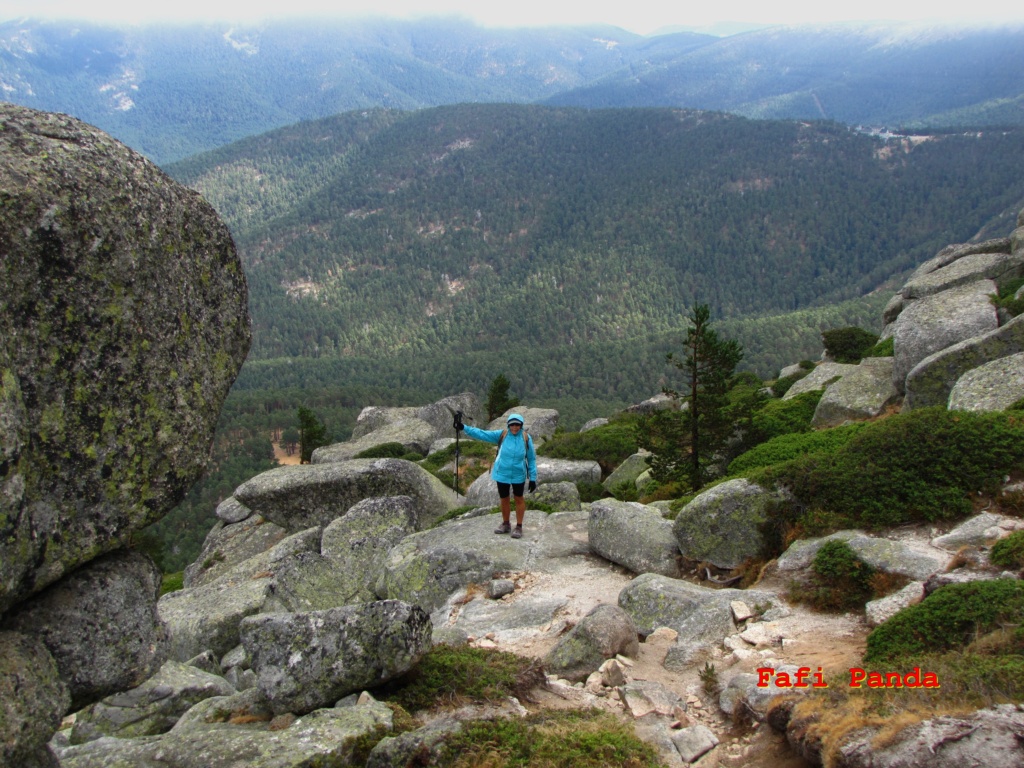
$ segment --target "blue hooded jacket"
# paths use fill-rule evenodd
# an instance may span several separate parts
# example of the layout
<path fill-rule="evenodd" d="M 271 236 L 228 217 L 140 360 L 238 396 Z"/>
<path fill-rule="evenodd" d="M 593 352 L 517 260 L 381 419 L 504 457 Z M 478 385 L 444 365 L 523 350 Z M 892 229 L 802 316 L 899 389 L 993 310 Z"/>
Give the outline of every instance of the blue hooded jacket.
<path fill-rule="evenodd" d="M 491 471 L 491 478 L 497 482 L 508 483 L 524 483 L 528 479 L 536 482 L 537 475 L 535 450 L 532 438 L 526 433 L 525 426 L 521 429 L 519 435 L 513 435 L 510 430 L 506 432 L 504 440 L 500 440 L 503 430 L 485 430 L 466 425 L 463 430 L 467 436 L 481 441 L 497 444 L 501 441 L 499 451 Z M 508 421 L 518 420 L 522 424 L 523 420 L 520 415 L 513 413 L 508 417 Z"/>

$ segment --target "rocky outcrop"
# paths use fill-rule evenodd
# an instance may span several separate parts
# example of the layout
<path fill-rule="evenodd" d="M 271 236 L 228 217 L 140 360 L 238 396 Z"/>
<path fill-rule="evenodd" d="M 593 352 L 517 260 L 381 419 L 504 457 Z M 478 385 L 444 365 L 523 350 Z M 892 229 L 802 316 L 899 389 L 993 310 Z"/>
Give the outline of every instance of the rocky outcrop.
<path fill-rule="evenodd" d="M 157 614 L 157 601 L 162 575 L 149 558 L 133 551 L 122 550 L 94 560 L 18 606 L 5 617 L 4 627 L 40 639 L 55 660 L 60 677 L 67 684 L 73 709 L 79 709 L 112 693 L 132 688 L 147 679 L 160 667 L 167 654 L 166 630 Z"/>
<path fill-rule="evenodd" d="M 649 469 L 648 462 L 650 452 L 642 452 L 630 456 L 617 467 L 602 483 L 603 487 L 610 492 L 622 483 L 636 484 L 638 478 Z"/>
<path fill-rule="evenodd" d="M 595 607 L 552 648 L 544 659 L 545 671 L 575 682 L 583 681 L 600 667 L 604 661 L 620 654 L 629 657 L 635 657 L 639 650 L 636 628 L 628 613 L 616 605 L 601 604 Z"/>
<path fill-rule="evenodd" d="M 600 481 L 601 475 L 600 465 L 596 461 L 557 459 L 545 457 L 538 457 L 536 466 L 538 487 L 546 484 L 567 482 L 576 483 L 596 483 Z M 473 506 L 484 507 L 498 507 L 499 499 L 495 483 L 488 471 L 474 481 L 466 492 L 466 503 Z"/>
<path fill-rule="evenodd" d="M 900 394 L 893 384 L 893 358 L 889 357 L 866 358 L 850 372 L 826 388 L 816 408 L 811 425 L 817 429 L 839 426 L 850 421 L 862 421 L 879 416 L 889 407 L 898 402 Z"/>
<path fill-rule="evenodd" d="M 251 617 L 241 623 L 242 642 L 251 656 L 259 690 L 264 694 L 274 712 L 302 714 L 328 706 L 349 693 L 382 684 L 410 670 L 431 645 L 431 624 L 428 615 L 417 607 L 403 602 L 390 600 L 308 613 L 275 613 Z"/>
<path fill-rule="evenodd" d="M 738 567 L 748 558 L 756 557 L 761 553 L 764 544 L 761 526 L 767 519 L 768 506 L 776 499 L 776 495 L 745 479 L 735 479 L 713 487 L 697 496 L 678 513 L 673 524 L 673 531 L 683 556 L 694 561 L 706 561 L 720 568 L 731 569 Z"/>
<path fill-rule="evenodd" d="M 981 280 L 954 288 L 911 303 L 906 307 L 893 324 L 894 353 L 893 384 L 903 392 L 908 374 L 926 358 L 953 345 L 998 329 L 998 318 L 989 296 L 998 289 L 992 280 Z"/>
<path fill-rule="evenodd" d="M 60 751 L 61 768 L 155 768 L 172 765 L 176 768 L 208 768 L 227 765 L 270 766 L 274 768 L 309 768 L 313 766 L 350 766 L 359 740 L 371 737 L 381 730 L 387 732 L 393 729 L 393 712 L 383 704 L 372 702 L 355 707 L 320 709 L 296 720 L 285 728 L 268 729 L 266 721 L 250 724 L 233 723 L 227 720 L 231 710 L 211 713 L 208 720 L 193 721 L 162 736 L 133 739 L 102 738 L 85 744 L 64 749 Z"/>
<path fill-rule="evenodd" d="M 991 361 L 967 372 L 956 382 L 950 393 L 948 404 L 949 410 L 994 411 L 1005 410 L 1018 401 L 1024 399 L 1024 353 L 1018 353 Z"/>
<path fill-rule="evenodd" d="M 96 129 L 68 117 L 0 103 L 0 186 L 5 202 L 0 214 L 0 237 L 4 250 L 0 273 L 5 299 L 0 316 L 0 402 L 4 403 L 0 439 L 0 613 L 98 555 L 122 547 L 130 534 L 157 520 L 180 501 L 203 471 L 221 405 L 247 352 L 250 338 L 246 282 L 230 235 L 211 207 L 197 194 L 172 181 L 150 162 Z"/>
<path fill-rule="evenodd" d="M 374 591 L 380 599 L 396 599 L 415 604 L 430 612 L 443 605 L 450 595 L 470 583 L 482 583 L 491 579 L 494 572 L 524 570 L 546 526 L 546 515 L 528 513 L 523 540 L 510 540 L 507 536 L 494 536 L 493 529 L 500 518 L 492 515 L 451 522 L 440 527 L 408 536 L 389 552 Z"/>
<path fill-rule="evenodd" d="M 932 541 L 933 546 L 939 547 L 954 552 L 965 546 L 987 546 L 1017 530 L 1024 528 L 1024 519 L 991 513 L 982 513 L 965 521 L 947 533 L 936 537 Z"/>
<path fill-rule="evenodd" d="M 605 559 L 623 566 L 638 574 L 651 572 L 673 577 L 679 576 L 679 547 L 673 532 L 673 524 L 664 518 L 657 509 L 633 502 L 622 502 L 611 499 L 602 499 L 589 505 L 588 536 L 591 551 Z"/>
<path fill-rule="evenodd" d="M 1024 352 L 1024 315 L 1020 315 L 1001 327 L 945 348 L 921 360 L 906 376 L 903 410 L 940 405 L 947 405 L 950 394 L 960 378 L 970 371 L 994 360 Z"/>
<path fill-rule="evenodd" d="M 20 633 L 0 631 L 0 764 L 7 766 L 51 766 L 55 764 L 46 744 L 57 729 L 70 702 L 70 696 L 66 686 L 59 676 L 56 663 L 45 647 L 39 640 Z"/>
<path fill-rule="evenodd" d="M 138 687 L 116 694 L 96 703 L 77 713 L 70 737 L 70 744 L 80 744 L 106 736 L 121 738 L 134 738 L 165 733 L 171 730 L 185 712 L 201 701 L 213 697 L 229 696 L 236 690 L 221 677 L 174 661 L 168 661 L 151 677 Z"/>
<path fill-rule="evenodd" d="M 778 559 L 776 565 L 779 571 L 788 572 L 810 568 L 818 551 L 827 541 L 844 540 L 856 556 L 876 570 L 909 578 L 913 580 L 923 581 L 933 574 L 945 570 L 952 557 L 949 552 L 920 542 L 894 540 L 878 536 L 869 536 L 860 531 L 841 531 L 825 537 L 795 541 Z"/>
<path fill-rule="evenodd" d="M 847 375 L 856 371 L 858 366 L 833 362 L 825 362 L 816 366 L 812 371 L 792 385 L 783 396 L 782 400 L 788 400 L 804 393 L 823 389 Z"/>
<path fill-rule="evenodd" d="M 242 563 L 274 547 L 288 536 L 284 528 L 268 522 L 258 515 L 253 515 L 231 525 L 219 521 L 208 533 L 199 556 L 195 562 L 185 568 L 182 584 L 187 588 L 208 584 L 223 576 Z"/>
<path fill-rule="evenodd" d="M 414 463 L 400 459 L 357 459 L 339 462 L 278 467 L 248 480 L 236 489 L 234 497 L 258 514 L 291 532 L 315 526 L 325 527 L 348 512 L 353 506 L 364 499 L 394 496 L 409 496 L 415 500 L 419 523 L 423 527 L 430 526 L 448 511 L 460 505 L 463 501 L 436 478 Z"/>

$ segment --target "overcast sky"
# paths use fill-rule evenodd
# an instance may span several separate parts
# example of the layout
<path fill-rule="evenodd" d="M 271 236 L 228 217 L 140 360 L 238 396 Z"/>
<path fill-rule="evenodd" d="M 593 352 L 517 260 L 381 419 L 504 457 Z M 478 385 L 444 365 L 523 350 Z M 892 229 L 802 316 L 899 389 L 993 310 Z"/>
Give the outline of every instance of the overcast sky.
<path fill-rule="evenodd" d="M 1024 23 L 1024 3 L 1007 0 L 902 0 L 861 0 L 855 3 L 837 3 L 824 0 L 727 0 L 723 2 L 677 3 L 664 0 L 592 0 L 588 2 L 557 0 L 305 0 L 171 0 L 162 4 L 141 0 L 1 0 L 0 21 L 26 16 L 39 16 L 123 22 L 214 19 L 234 21 L 256 20 L 269 17 L 319 14 L 360 15 L 380 14 L 405 18 L 429 15 L 461 15 L 490 26 L 530 26 L 604 22 L 643 34 L 671 26 L 698 27 L 724 21 L 784 24 L 863 20 L 914 20 L 977 24 L 1000 22 Z"/>

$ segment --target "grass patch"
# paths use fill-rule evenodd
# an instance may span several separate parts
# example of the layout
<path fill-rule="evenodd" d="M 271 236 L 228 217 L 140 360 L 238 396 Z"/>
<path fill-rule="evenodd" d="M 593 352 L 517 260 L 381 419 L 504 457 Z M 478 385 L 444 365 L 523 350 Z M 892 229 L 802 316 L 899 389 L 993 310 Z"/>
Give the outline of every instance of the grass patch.
<path fill-rule="evenodd" d="M 162 578 L 160 592 L 161 597 L 165 594 L 183 589 L 183 571 L 169 574 L 164 574 Z"/>
<path fill-rule="evenodd" d="M 788 400 L 775 399 L 767 401 L 751 418 L 751 427 L 760 443 L 787 434 L 808 432 L 811 428 L 811 422 L 817 405 L 824 393 L 824 389 L 802 393 Z"/>
<path fill-rule="evenodd" d="M 531 689 L 545 680 L 542 668 L 537 661 L 509 653 L 468 647 L 441 644 L 433 647 L 408 674 L 381 689 L 381 697 L 402 707 L 410 712 L 469 701 L 491 701 L 511 696 L 526 699 Z"/>
<path fill-rule="evenodd" d="M 491 721 L 473 721 L 446 742 L 444 764 L 453 768 L 518 768 L 522 767 L 537 768 L 657 768 L 661 764 L 653 747 L 637 738 L 633 728 L 611 714 L 593 711 L 562 710 L 541 712 L 522 719 L 503 719 Z"/>
<path fill-rule="evenodd" d="M 733 460 L 728 467 L 728 475 L 740 475 L 756 469 L 784 463 L 814 453 L 832 453 L 848 443 L 867 424 L 860 423 L 814 432 L 783 434 L 755 447 Z"/>

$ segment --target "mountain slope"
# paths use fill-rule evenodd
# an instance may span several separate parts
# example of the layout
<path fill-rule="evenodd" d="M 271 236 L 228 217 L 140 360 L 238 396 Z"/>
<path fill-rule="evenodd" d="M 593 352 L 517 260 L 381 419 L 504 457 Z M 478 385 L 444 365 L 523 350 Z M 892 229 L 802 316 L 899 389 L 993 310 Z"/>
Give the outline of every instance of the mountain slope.
<path fill-rule="evenodd" d="M 690 307 L 706 301 L 720 319 L 774 314 L 861 297 L 951 242 L 967 241 L 995 222 L 1000 233 L 1024 203 L 1024 130 L 938 135 L 927 140 L 887 142 L 834 124 L 752 121 L 723 114 L 668 110 L 579 110 L 507 105 L 464 105 L 408 113 L 366 112 L 295 126 L 168 168 L 175 177 L 203 191 L 232 227 L 249 275 L 255 331 L 251 360 L 286 357 L 375 358 L 482 352 L 526 346 L 546 349 L 644 338 L 679 328 Z"/>

